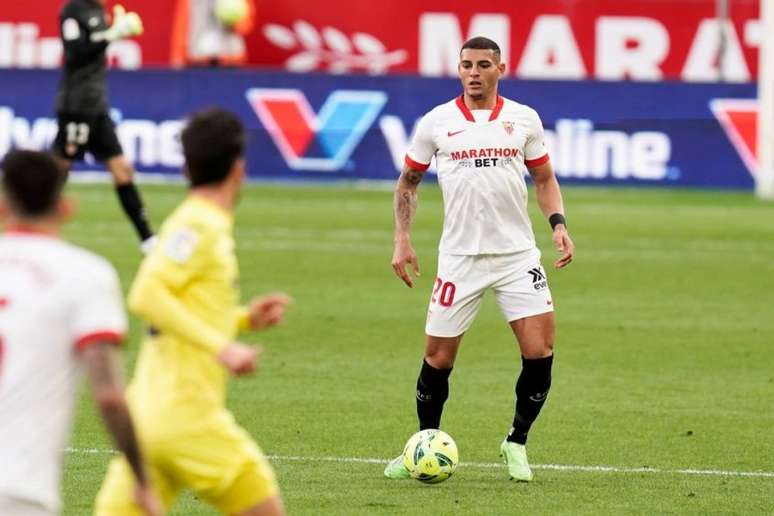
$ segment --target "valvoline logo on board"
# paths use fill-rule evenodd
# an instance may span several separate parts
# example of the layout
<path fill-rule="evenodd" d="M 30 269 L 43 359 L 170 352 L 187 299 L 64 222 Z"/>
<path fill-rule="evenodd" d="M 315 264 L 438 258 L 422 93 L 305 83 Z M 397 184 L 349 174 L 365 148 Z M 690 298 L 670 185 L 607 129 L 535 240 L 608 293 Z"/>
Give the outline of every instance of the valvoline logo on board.
<path fill-rule="evenodd" d="M 330 94 L 321 107 L 319 113 L 315 114 L 304 93 L 298 89 L 279 89 L 253 88 L 246 91 L 246 98 L 291 169 L 333 171 L 343 168 L 359 143 L 372 125 L 387 101 L 387 94 L 381 91 L 347 90 L 337 90 Z"/>
<path fill-rule="evenodd" d="M 757 153 L 757 133 L 759 112 L 757 99 L 713 99 L 710 103 L 710 108 L 719 122 L 753 178 L 757 176 L 759 165 Z"/>

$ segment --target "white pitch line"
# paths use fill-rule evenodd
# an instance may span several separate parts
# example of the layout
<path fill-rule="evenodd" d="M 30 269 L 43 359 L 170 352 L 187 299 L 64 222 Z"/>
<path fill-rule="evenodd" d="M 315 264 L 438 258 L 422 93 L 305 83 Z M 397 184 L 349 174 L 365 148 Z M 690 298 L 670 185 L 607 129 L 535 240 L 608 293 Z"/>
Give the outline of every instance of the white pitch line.
<path fill-rule="evenodd" d="M 774 472 L 762 471 L 743 471 L 700 469 L 668 469 L 645 467 L 632 468 L 611 466 L 545 464 L 533 464 L 532 469 L 577 472 L 628 473 L 677 474 L 682 475 L 713 476 L 774 478 Z M 352 457 L 308 457 L 296 456 L 268 455 L 268 459 L 279 461 L 313 462 L 350 463 L 379 464 L 385 464 L 390 461 L 384 459 Z M 85 448 L 66 448 L 66 453 L 83 454 L 116 454 L 115 450 L 107 449 Z M 474 468 L 498 468 L 505 467 L 503 463 L 462 462 L 459 466 Z"/>

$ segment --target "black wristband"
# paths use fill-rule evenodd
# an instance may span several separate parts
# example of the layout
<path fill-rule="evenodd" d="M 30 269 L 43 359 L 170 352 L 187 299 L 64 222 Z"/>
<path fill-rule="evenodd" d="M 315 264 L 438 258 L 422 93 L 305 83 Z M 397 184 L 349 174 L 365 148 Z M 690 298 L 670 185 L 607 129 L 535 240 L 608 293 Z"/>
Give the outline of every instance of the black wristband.
<path fill-rule="evenodd" d="M 561 224 L 565 225 L 566 228 L 566 222 L 565 218 L 563 214 L 557 212 L 551 215 L 548 220 L 550 225 L 551 225 L 552 230 L 555 229 L 556 225 Z"/>

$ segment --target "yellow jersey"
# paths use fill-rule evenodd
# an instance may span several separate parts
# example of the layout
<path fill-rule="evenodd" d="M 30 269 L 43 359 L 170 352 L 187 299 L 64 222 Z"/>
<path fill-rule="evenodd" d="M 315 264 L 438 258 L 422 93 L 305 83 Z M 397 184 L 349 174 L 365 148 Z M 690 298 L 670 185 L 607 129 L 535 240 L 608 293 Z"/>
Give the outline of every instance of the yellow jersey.
<path fill-rule="evenodd" d="M 213 423 L 234 421 L 224 407 L 228 372 L 217 360 L 217 353 L 234 340 L 239 329 L 247 325 L 247 309 L 239 306 L 238 270 L 233 233 L 233 215 L 202 197 L 190 196 L 166 220 L 161 228 L 156 246 L 143 261 L 129 293 L 128 304 L 130 310 L 144 320 L 149 332 L 142 342 L 135 373 L 127 392 L 133 416 L 146 438 L 160 437 L 206 427 Z"/>

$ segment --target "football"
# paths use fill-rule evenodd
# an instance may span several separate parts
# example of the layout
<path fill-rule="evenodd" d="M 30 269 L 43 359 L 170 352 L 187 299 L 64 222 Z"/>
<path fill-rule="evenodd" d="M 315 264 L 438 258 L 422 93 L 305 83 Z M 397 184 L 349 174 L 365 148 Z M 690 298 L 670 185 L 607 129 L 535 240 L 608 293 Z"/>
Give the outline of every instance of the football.
<path fill-rule="evenodd" d="M 404 464 L 409 471 L 412 477 L 424 483 L 434 484 L 439 483 L 449 478 L 454 472 L 459 461 L 459 456 L 457 446 L 453 439 L 446 433 L 437 429 L 426 429 L 416 433 L 407 441 L 403 455 Z"/>

